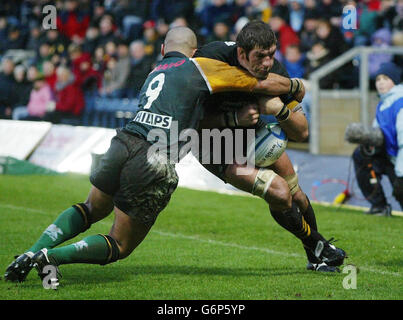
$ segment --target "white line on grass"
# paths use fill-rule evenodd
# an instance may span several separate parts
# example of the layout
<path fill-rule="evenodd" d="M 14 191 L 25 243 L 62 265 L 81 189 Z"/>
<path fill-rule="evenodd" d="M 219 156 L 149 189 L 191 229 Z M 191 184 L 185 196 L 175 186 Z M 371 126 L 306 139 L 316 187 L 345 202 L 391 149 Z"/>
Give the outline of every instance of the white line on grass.
<path fill-rule="evenodd" d="M 268 254 L 272 254 L 293 257 L 303 257 L 302 255 L 294 253 L 290 253 L 279 251 L 275 251 L 268 248 L 257 247 L 251 246 L 245 246 L 233 243 L 226 242 L 210 239 L 201 238 L 196 236 L 184 235 L 185 234 L 167 232 L 158 230 L 151 230 L 151 232 L 162 236 L 170 237 L 175 238 L 179 238 L 211 244 L 216 245 L 230 247 L 243 250 L 258 251 L 263 252 Z M 32 208 L 10 205 L 12 204 L 4 204 L 0 203 L 0 208 L 26 211 L 35 213 L 46 214 L 50 213 L 42 210 Z M 384 275 L 388 275 L 400 277 L 402 275 L 397 272 L 392 272 L 375 269 L 371 267 L 361 266 L 357 266 L 360 270 Z M 109 226 L 112 224 L 105 221 L 99 221 L 98 223 Z"/>

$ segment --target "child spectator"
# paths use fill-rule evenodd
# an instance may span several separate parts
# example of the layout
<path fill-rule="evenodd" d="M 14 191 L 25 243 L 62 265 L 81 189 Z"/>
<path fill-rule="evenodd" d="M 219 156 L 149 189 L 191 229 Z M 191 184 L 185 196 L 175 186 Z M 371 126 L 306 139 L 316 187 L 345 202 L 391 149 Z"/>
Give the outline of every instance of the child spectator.
<path fill-rule="evenodd" d="M 391 62 L 393 58 L 393 55 L 383 52 L 378 53 L 371 53 L 368 58 L 369 63 L 369 67 L 370 79 L 374 81 L 377 72 L 382 64 L 387 62 Z M 378 30 L 372 35 L 371 39 L 371 43 L 372 47 L 384 48 L 391 45 L 392 35 L 389 29 L 385 28 Z"/>
<path fill-rule="evenodd" d="M 47 111 L 50 111 L 54 109 L 54 99 L 50 88 L 48 84 L 47 84 L 43 75 L 39 75 L 34 79 L 32 91 L 31 89 L 28 103 L 26 107 L 22 106 L 18 107 L 14 109 L 12 118 L 15 120 L 43 120 L 44 117 Z"/>
<path fill-rule="evenodd" d="M 305 59 L 304 55 L 302 55 L 298 46 L 296 45 L 289 45 L 286 50 L 286 53 L 284 57 L 283 63 L 288 73 L 291 78 L 303 78 L 305 75 Z"/>

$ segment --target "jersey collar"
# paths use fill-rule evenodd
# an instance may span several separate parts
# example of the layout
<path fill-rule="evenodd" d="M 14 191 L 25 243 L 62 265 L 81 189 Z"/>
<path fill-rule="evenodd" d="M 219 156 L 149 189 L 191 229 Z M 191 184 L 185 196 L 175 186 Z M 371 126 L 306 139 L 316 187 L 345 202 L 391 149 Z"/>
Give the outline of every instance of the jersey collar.
<path fill-rule="evenodd" d="M 180 52 L 176 51 L 171 51 L 169 52 L 164 55 L 164 59 L 172 57 L 182 57 L 187 58 L 187 56 Z"/>

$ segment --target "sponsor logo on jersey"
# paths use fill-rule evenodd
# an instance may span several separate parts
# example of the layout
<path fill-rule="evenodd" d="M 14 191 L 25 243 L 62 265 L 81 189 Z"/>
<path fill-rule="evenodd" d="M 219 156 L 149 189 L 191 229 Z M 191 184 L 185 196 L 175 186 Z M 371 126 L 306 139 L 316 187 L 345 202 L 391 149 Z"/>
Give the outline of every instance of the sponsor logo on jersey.
<path fill-rule="evenodd" d="M 170 116 L 162 115 L 153 113 L 146 111 L 139 111 L 136 115 L 133 121 L 136 122 L 156 127 L 165 129 L 169 129 L 171 126 L 172 121 L 172 117 Z"/>

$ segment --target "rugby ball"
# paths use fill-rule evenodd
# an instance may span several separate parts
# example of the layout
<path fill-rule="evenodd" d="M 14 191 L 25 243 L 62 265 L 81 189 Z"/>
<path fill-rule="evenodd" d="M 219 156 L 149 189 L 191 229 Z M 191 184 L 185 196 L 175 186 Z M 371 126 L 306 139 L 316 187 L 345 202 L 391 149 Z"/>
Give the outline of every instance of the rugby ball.
<path fill-rule="evenodd" d="M 287 135 L 278 123 L 269 123 L 264 126 L 260 128 L 255 130 L 255 141 L 249 145 L 247 153 L 248 161 L 254 161 L 256 167 L 265 167 L 269 166 L 279 159 L 282 154 L 286 148 L 288 140 Z"/>

